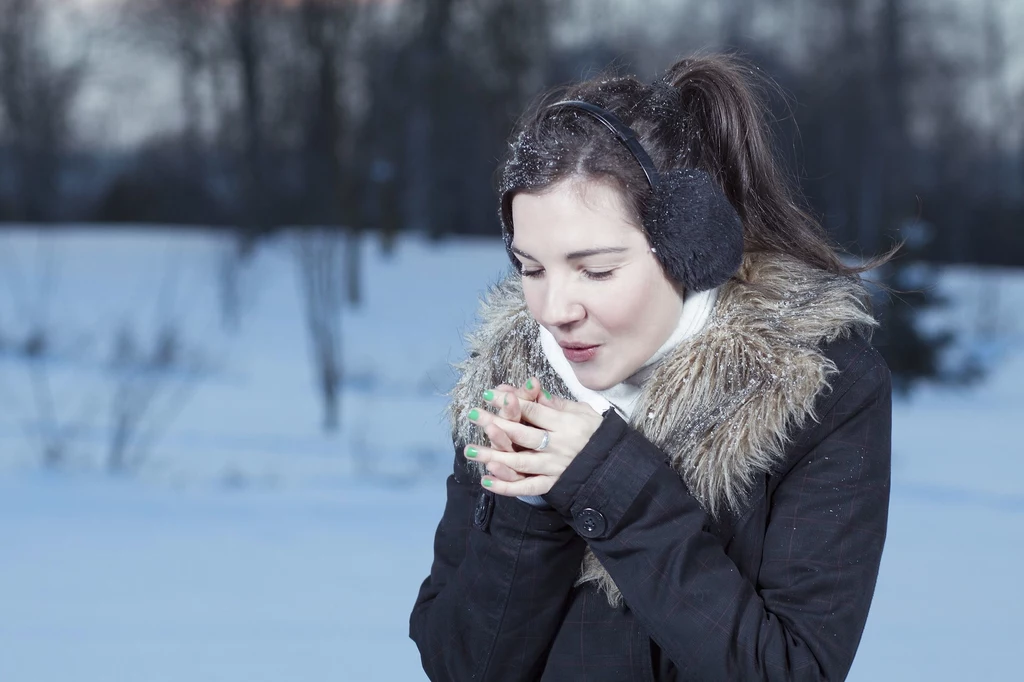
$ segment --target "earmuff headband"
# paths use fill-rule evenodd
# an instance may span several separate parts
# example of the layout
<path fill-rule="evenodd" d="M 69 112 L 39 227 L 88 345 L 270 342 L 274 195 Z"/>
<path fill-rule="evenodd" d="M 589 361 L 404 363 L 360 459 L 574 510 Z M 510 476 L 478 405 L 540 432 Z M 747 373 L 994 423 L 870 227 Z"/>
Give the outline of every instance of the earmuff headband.
<path fill-rule="evenodd" d="M 660 175 L 655 165 L 649 155 L 640 143 L 634 130 L 622 122 L 619 118 L 609 111 L 591 103 L 578 100 L 564 100 L 549 105 L 547 109 L 570 108 L 583 111 L 609 128 L 630 152 L 642 168 L 652 189 L 656 191 L 660 183 Z"/>

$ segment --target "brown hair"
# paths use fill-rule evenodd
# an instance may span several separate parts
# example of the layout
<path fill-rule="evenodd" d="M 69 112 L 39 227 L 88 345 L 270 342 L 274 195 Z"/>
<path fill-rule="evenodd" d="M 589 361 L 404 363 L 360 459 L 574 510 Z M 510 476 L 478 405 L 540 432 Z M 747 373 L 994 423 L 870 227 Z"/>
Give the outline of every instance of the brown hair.
<path fill-rule="evenodd" d="M 784 171 L 775 156 L 765 102 L 758 96 L 758 86 L 776 87 L 753 67 L 730 55 L 706 55 L 682 59 L 668 68 L 657 82 L 648 85 L 632 77 L 597 78 L 545 92 L 531 105 L 515 127 L 508 154 L 499 172 L 500 215 L 508 236 L 512 233 L 511 199 L 519 192 L 537 193 L 570 176 L 609 180 L 623 192 L 627 205 L 642 225 L 653 193 L 637 161 L 599 121 L 568 108 L 547 108 L 558 100 L 582 100 L 609 110 L 632 128 L 659 170 L 690 168 L 703 170 L 717 180 L 744 222 L 744 250 L 785 253 L 815 267 L 841 275 L 855 275 L 886 261 L 891 253 L 858 268 L 845 265 L 817 220 L 800 204 L 797 184 Z"/>

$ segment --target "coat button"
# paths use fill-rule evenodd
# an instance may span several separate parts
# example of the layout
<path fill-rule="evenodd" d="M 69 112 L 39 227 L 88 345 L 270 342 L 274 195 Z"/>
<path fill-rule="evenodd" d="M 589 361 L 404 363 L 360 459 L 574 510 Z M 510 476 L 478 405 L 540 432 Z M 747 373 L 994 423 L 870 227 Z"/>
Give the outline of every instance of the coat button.
<path fill-rule="evenodd" d="M 597 538 L 603 535 L 607 528 L 607 522 L 605 516 L 600 512 L 592 508 L 587 508 L 578 513 L 575 518 L 576 522 L 576 528 L 579 534 L 586 538 Z"/>
<path fill-rule="evenodd" d="M 493 508 L 493 494 L 483 491 L 479 496 L 474 510 L 473 519 L 473 524 L 478 530 L 488 531 L 490 518 Z"/>

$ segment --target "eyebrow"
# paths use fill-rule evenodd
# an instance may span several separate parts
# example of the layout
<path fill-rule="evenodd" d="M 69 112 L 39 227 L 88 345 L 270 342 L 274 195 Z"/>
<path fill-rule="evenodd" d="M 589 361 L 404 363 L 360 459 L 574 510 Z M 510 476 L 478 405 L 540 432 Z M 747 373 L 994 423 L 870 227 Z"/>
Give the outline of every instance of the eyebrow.
<path fill-rule="evenodd" d="M 628 251 L 627 247 L 604 247 L 571 252 L 565 255 L 567 260 L 577 260 L 596 255 L 620 253 Z M 531 261 L 538 262 L 537 259 L 522 251 L 512 245 L 511 249 L 515 254 Z"/>

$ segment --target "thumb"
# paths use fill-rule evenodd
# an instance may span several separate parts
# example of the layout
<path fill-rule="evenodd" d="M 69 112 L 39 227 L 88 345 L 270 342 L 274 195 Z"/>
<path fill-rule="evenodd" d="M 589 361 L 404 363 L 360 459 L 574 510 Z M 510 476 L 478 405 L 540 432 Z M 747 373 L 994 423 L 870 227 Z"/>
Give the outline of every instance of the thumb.
<path fill-rule="evenodd" d="M 526 381 L 522 390 L 525 393 L 520 397 L 533 402 L 538 402 L 543 395 L 540 379 L 536 376 L 532 376 Z"/>
<path fill-rule="evenodd" d="M 560 397 L 542 389 L 540 398 L 537 403 L 563 412 L 579 414 L 586 414 L 591 415 L 600 413 L 593 407 L 590 404 Z"/>
<path fill-rule="evenodd" d="M 575 407 L 578 403 L 553 394 L 540 385 L 539 380 L 535 381 L 535 387 L 538 393 L 537 403 L 564 412 L 570 412 L 575 411 Z"/>

